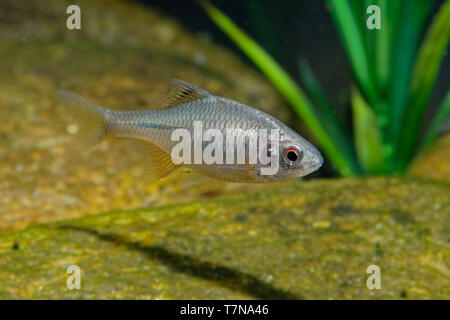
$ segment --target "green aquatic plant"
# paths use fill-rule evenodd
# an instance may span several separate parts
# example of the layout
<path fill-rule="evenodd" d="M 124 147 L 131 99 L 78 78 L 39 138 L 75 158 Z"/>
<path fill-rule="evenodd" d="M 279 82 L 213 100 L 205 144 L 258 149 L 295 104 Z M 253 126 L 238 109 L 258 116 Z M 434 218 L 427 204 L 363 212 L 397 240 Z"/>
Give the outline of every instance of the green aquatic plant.
<path fill-rule="evenodd" d="M 450 114 L 450 91 L 428 125 L 424 120 L 432 89 L 436 80 L 450 37 L 450 0 L 445 1 L 427 29 L 426 22 L 430 15 L 433 2 L 420 0 L 400 0 L 396 1 L 378 0 L 326 0 L 350 62 L 354 80 L 351 90 L 351 100 L 353 116 L 353 138 L 345 131 L 336 115 L 335 108 L 326 98 L 319 81 L 305 59 L 300 60 L 299 67 L 305 90 L 255 41 L 244 32 L 228 17 L 208 1 L 200 0 L 200 4 L 211 19 L 255 64 L 270 80 L 309 128 L 340 175 L 404 173 L 413 157 L 436 139 L 439 126 Z M 371 4 L 380 7 L 381 29 L 369 29 L 366 25 L 366 10 Z M 421 128 L 425 128 L 423 138 Z"/>

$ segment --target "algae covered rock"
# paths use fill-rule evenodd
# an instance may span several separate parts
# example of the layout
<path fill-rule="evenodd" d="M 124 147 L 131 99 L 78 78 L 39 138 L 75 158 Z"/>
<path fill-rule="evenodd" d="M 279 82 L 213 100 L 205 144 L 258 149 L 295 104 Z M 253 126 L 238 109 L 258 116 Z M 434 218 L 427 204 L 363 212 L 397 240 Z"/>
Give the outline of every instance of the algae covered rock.
<path fill-rule="evenodd" d="M 438 139 L 431 147 L 421 153 L 413 163 L 410 170 L 410 174 L 415 176 L 431 178 L 450 182 L 450 134 L 446 134 Z"/>
<path fill-rule="evenodd" d="M 137 3 L 124 1 L 77 1 L 82 13 L 81 30 L 67 30 L 66 25 L 66 8 L 74 2 L 67 0 L 25 1 L 5 0 L 0 2 L 0 116 L 0 233 L 39 222 L 51 221 L 114 209 L 150 206 L 178 201 L 189 201 L 244 190 L 240 187 L 221 185 L 207 192 L 194 187 L 181 189 L 172 183 L 177 177 L 151 184 L 147 181 L 142 167 L 134 163 L 135 153 L 104 143 L 90 153 L 75 152 L 71 143 L 73 123 L 56 101 L 56 92 L 61 89 L 71 90 L 99 104 L 113 108 L 145 108 L 170 79 L 176 77 L 192 82 L 215 93 L 249 103 L 286 120 L 286 109 L 279 96 L 264 78 L 229 52 L 212 44 L 203 37 L 192 35 L 171 19 Z"/>
<path fill-rule="evenodd" d="M 252 299 L 369 298 L 450 299 L 449 244 L 448 240 L 450 205 L 450 185 L 415 179 L 383 178 L 368 178 L 295 182 L 260 191 L 182 205 L 163 206 L 158 208 L 114 212 L 44 225 L 35 226 L 22 231 L 0 236 L 0 298 L 51 298 L 212 299 Z M 74 264 L 81 269 L 81 289 L 69 290 L 66 285 L 68 277 L 67 268 Z M 368 290 L 366 283 L 369 276 L 366 271 L 370 265 L 379 266 L 381 274 L 381 289 Z"/>

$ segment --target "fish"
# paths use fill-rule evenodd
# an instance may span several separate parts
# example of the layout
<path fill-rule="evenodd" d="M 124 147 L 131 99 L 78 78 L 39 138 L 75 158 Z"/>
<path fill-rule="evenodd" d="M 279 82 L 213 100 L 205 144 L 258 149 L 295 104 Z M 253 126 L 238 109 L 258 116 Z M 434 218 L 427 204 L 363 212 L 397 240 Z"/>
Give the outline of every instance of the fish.
<path fill-rule="evenodd" d="M 177 79 L 173 79 L 150 104 L 149 108 L 136 110 L 115 110 L 99 106 L 74 93 L 64 90 L 58 92 L 60 101 L 67 111 L 78 123 L 78 133 L 76 139 L 83 148 L 90 148 L 106 139 L 125 139 L 134 145 L 134 150 L 142 153 L 151 179 L 157 180 L 167 176 L 178 167 L 185 167 L 207 177 L 230 182 L 261 183 L 279 182 L 305 176 L 319 169 L 323 163 L 323 157 L 316 147 L 282 122 L 263 111 L 231 99 L 215 95 L 193 84 Z M 196 147 L 200 146 L 204 153 L 212 142 L 196 132 L 199 126 L 204 134 L 210 129 L 220 130 L 214 137 L 216 149 L 209 154 L 215 158 L 216 162 L 196 161 Z M 187 161 L 181 162 L 174 157 L 174 148 L 180 149 L 181 138 L 173 139 L 176 132 L 188 133 L 192 140 L 184 144 L 185 147 L 193 147 L 194 153 L 180 152 Z M 227 139 L 219 140 L 220 134 L 224 137 L 229 132 L 238 132 L 236 140 L 243 134 L 243 144 L 229 147 Z M 239 147 L 245 148 L 244 157 L 236 161 L 239 156 Z M 270 166 L 277 169 L 267 173 Z M 252 143 L 258 139 L 258 144 Z M 259 156 L 252 156 L 256 152 Z"/>

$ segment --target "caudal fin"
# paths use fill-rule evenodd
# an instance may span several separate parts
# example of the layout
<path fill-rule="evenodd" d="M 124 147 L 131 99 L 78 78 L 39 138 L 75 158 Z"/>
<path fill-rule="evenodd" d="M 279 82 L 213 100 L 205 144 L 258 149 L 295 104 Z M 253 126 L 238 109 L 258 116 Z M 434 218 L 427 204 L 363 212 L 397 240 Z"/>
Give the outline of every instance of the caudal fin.
<path fill-rule="evenodd" d="M 86 149 L 90 148 L 102 141 L 106 136 L 104 111 L 105 109 L 92 103 L 78 95 L 64 90 L 58 92 L 59 102 L 65 106 L 67 111 L 78 123 L 78 129 L 76 143 L 79 148 Z"/>

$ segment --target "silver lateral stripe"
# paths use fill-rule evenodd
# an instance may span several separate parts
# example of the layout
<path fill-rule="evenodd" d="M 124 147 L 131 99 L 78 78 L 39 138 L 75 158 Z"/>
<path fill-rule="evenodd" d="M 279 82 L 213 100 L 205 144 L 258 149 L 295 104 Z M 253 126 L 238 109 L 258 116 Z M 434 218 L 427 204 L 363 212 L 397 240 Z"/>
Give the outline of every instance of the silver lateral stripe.
<path fill-rule="evenodd" d="M 149 128 L 158 129 L 176 129 L 180 127 L 166 125 L 162 124 L 149 123 L 132 121 L 133 122 L 128 123 L 128 125 L 132 126 Z"/>

